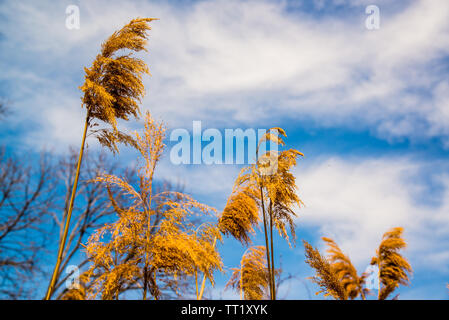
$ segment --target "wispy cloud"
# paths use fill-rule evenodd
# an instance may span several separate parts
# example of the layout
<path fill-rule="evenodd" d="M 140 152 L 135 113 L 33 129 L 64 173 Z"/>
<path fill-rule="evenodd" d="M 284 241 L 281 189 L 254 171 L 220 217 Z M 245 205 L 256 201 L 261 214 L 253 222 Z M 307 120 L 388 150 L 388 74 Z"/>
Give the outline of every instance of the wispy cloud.
<path fill-rule="evenodd" d="M 318 16 L 313 12 L 289 9 L 287 2 L 249 1 L 203 1 L 182 6 L 142 1 L 127 2 L 126 7 L 119 1 L 79 2 L 81 17 L 81 30 L 67 30 L 64 25 L 65 4 L 9 2 L 4 4 L 0 12 L 6 18 L 1 26 L 6 37 L 2 43 L 2 80 L 15 90 L 10 94 L 19 108 L 48 108 L 50 114 L 54 108 L 76 108 L 80 105 L 53 105 L 44 101 L 38 106 L 30 106 L 26 98 L 33 99 L 38 92 L 28 92 L 35 84 L 29 77 L 36 77 L 55 82 L 54 92 L 46 92 L 49 103 L 60 90 L 70 91 L 72 96 L 80 96 L 77 87 L 82 81 L 82 66 L 89 65 L 104 38 L 132 17 L 145 15 L 162 19 L 153 23 L 148 61 L 154 76 L 147 81 L 148 95 L 143 105 L 159 114 L 173 126 L 184 125 L 193 119 L 209 120 L 223 126 L 237 122 L 251 124 L 268 119 L 311 119 L 314 127 L 363 127 L 386 139 L 398 137 L 437 138 L 447 139 L 449 118 L 446 107 L 448 98 L 447 59 L 449 52 L 449 3 L 445 1 L 412 1 L 400 11 L 389 12 L 387 4 L 381 7 L 381 28 L 373 32 L 364 28 L 364 1 L 324 2 L 324 5 L 347 5 L 352 9 L 346 14 Z M 41 124 L 49 139 L 58 129 L 43 126 L 46 116 L 29 119 Z M 67 121 L 66 126 L 77 126 L 76 122 Z"/>

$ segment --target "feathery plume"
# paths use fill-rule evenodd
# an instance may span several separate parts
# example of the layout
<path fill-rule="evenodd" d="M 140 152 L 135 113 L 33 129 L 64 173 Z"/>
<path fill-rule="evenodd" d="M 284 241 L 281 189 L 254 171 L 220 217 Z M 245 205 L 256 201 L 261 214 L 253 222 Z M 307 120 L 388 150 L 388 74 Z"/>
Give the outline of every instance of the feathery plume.
<path fill-rule="evenodd" d="M 149 18 L 140 18 L 132 20 L 120 30 L 113 33 L 101 46 L 101 52 L 97 56 L 90 68 L 85 68 L 85 82 L 80 88 L 83 92 L 82 105 L 86 107 L 89 120 L 97 119 L 112 126 L 112 130 L 104 129 L 93 131 L 97 136 L 100 143 L 118 153 L 117 142 L 134 145 L 132 139 L 127 135 L 117 130 L 117 119 L 129 120 L 130 115 L 137 118 L 140 114 L 139 105 L 145 93 L 145 89 L 142 80 L 142 74 L 149 74 L 149 70 L 144 61 L 133 56 L 132 52 L 147 51 L 146 46 L 148 36 L 147 31 L 152 29 L 148 23 L 157 19 Z"/>
<path fill-rule="evenodd" d="M 267 297 L 269 285 L 269 275 L 265 260 L 265 248 L 262 246 L 255 246 L 247 249 L 247 250 L 242 257 L 239 268 L 231 268 L 233 272 L 230 279 L 226 285 L 225 288 L 231 287 L 240 291 L 241 299 L 250 300 L 260 300 Z"/>
<path fill-rule="evenodd" d="M 329 247 L 327 251 L 329 260 L 331 264 L 333 269 L 346 292 L 346 296 L 350 299 L 356 299 L 360 294 L 364 300 L 369 290 L 364 287 L 366 275 L 359 276 L 356 269 L 348 256 L 344 254 L 335 242 L 335 241 L 329 238 L 323 237 L 323 239 Z"/>
<path fill-rule="evenodd" d="M 164 290 L 177 287 L 178 279 L 195 276 L 200 272 L 214 285 L 213 271 L 222 269 L 221 259 L 215 247 L 215 240 L 221 240 L 221 235 L 216 226 L 208 226 L 196 231 L 191 219 L 195 215 L 208 215 L 216 213 L 215 209 L 201 203 L 184 193 L 172 191 L 157 192 L 154 187 L 154 173 L 165 148 L 164 139 L 166 130 L 162 123 L 157 123 L 148 112 L 145 118 L 145 129 L 143 135 L 135 132 L 135 140 L 140 156 L 137 173 L 138 186 L 133 186 L 122 178 L 104 173 L 94 180 L 109 188 L 117 188 L 128 202 L 128 207 L 120 207 L 109 191 L 111 204 L 118 214 L 118 220 L 107 224 L 90 237 L 86 251 L 92 263 L 89 274 L 94 280 L 87 296 L 94 298 L 100 294 L 103 299 L 117 299 L 126 288 L 137 285 L 142 291 L 143 300 L 149 295 L 157 299 L 161 297 Z"/>
<path fill-rule="evenodd" d="M 232 195 L 230 196 L 221 216 L 219 220 L 219 227 L 222 233 L 231 235 L 243 244 L 251 244 L 250 233 L 254 233 L 254 227 L 259 221 L 259 216 L 257 203 L 258 201 L 258 194 L 253 185 L 247 185 L 239 189 L 234 190 Z"/>
<path fill-rule="evenodd" d="M 101 51 L 94 61 L 91 68 L 85 68 L 85 84 L 79 88 L 84 92 L 82 104 L 87 109 L 81 145 L 77 163 L 77 167 L 62 238 L 59 244 L 57 259 L 45 298 L 47 301 L 51 297 L 59 270 L 66 241 L 74 203 L 88 128 L 98 126 L 92 120 L 97 119 L 111 125 L 113 130 L 108 132 L 107 129 L 93 130 L 93 133 L 98 135 L 99 142 L 104 146 L 108 147 L 114 152 L 118 152 L 117 142 L 121 142 L 134 145 L 134 140 L 129 136 L 117 130 L 117 119 L 129 120 L 129 114 L 137 117 L 139 112 L 138 103 L 144 94 L 144 87 L 142 81 L 142 74 L 149 73 L 147 66 L 142 60 L 132 56 L 132 52 L 138 52 L 146 49 L 147 31 L 151 29 L 148 23 L 155 19 L 148 18 L 140 19 L 133 20 L 111 36 L 102 46 Z M 130 53 L 118 54 L 122 50 L 129 50 Z"/>
<path fill-rule="evenodd" d="M 376 252 L 376 256 L 372 257 L 371 264 L 374 265 L 378 265 L 379 273 L 380 288 L 378 296 L 378 300 L 384 300 L 400 285 L 408 285 L 409 281 L 409 274 L 412 273 L 412 268 L 408 262 L 399 252 L 399 250 L 404 249 L 407 245 L 404 239 L 402 238 L 403 228 L 397 227 L 390 230 L 383 235 L 383 238 Z"/>
<path fill-rule="evenodd" d="M 324 293 L 324 296 L 331 296 L 338 300 L 347 300 L 348 296 L 346 291 L 336 271 L 326 257 L 322 256 L 318 250 L 314 248 L 307 242 L 303 240 L 304 245 L 305 249 L 306 263 L 310 265 L 315 271 L 315 276 L 312 277 L 311 280 L 321 287 L 321 291 L 317 292 L 317 294 Z"/>
<path fill-rule="evenodd" d="M 296 158 L 303 154 L 296 150 L 292 149 L 280 152 L 271 150 L 259 156 L 260 149 L 263 142 L 271 142 L 280 145 L 286 145 L 281 137 L 287 137 L 283 128 L 275 127 L 262 136 L 258 143 L 256 151 L 257 160 L 255 164 L 242 169 L 234 184 L 234 188 L 220 219 L 220 230 L 225 234 L 230 234 L 245 245 L 251 243 L 250 234 L 254 232 L 254 226 L 263 220 L 266 254 L 269 277 L 270 295 L 271 299 L 275 299 L 275 279 L 273 233 L 273 228 L 277 229 L 280 235 L 290 243 L 287 231 L 287 224 L 294 243 L 296 237 L 294 223 L 295 213 L 293 209 L 295 205 L 299 206 L 303 205 L 296 193 L 295 177 L 290 171 L 296 164 Z"/>

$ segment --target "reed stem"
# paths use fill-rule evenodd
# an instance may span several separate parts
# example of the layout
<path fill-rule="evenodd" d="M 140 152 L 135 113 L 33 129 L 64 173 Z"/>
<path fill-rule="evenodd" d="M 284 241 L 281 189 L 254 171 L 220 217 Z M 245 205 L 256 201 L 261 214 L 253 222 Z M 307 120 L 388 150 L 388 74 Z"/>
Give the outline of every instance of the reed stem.
<path fill-rule="evenodd" d="M 269 215 L 270 213 L 270 235 L 271 255 L 271 276 L 273 295 L 273 300 L 276 300 L 276 295 L 275 276 L 274 257 L 273 238 L 273 222 L 272 207 L 272 203 L 270 199 Z"/>
<path fill-rule="evenodd" d="M 63 253 L 64 251 L 69 228 L 75 197 L 80 173 L 80 169 L 84 151 L 87 130 L 89 125 L 89 112 L 86 117 L 81 147 L 80 149 L 74 183 L 72 189 L 70 201 L 65 223 L 63 235 L 59 245 L 57 260 L 52 276 L 50 283 L 48 287 L 46 295 L 45 300 L 49 300 L 53 292 L 56 281 L 59 274 L 59 270 L 62 260 Z"/>
<path fill-rule="evenodd" d="M 266 254 L 268 270 L 269 277 L 270 299 L 273 300 L 273 287 L 272 289 L 273 282 L 271 278 L 272 278 L 272 270 L 270 260 L 270 253 L 268 240 L 267 225 L 264 200 L 262 185 L 260 188 L 261 198 L 262 210 L 263 218 L 264 230 L 265 240 Z"/>
<path fill-rule="evenodd" d="M 201 300 L 202 298 L 203 293 L 204 293 L 206 278 L 206 273 L 205 275 L 204 273 L 203 278 L 201 286 L 199 295 L 197 296 L 197 300 Z M 216 243 L 217 237 L 214 237 L 213 248 L 214 250 Z"/>

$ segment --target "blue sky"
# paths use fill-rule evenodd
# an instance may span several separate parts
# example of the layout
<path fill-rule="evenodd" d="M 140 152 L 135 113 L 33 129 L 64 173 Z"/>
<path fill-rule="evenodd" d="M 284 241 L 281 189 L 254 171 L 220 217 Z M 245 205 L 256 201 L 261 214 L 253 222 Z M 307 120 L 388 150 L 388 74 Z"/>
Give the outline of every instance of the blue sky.
<path fill-rule="evenodd" d="M 298 211 L 297 227 L 298 245 L 291 249 L 278 238 L 284 270 L 304 278 L 313 274 L 303 262 L 303 252 L 300 240 L 305 239 L 322 249 L 321 236 L 332 236 L 362 272 L 366 268 L 383 233 L 390 227 L 403 226 L 409 246 L 405 253 L 415 270 L 411 286 L 400 290 L 402 298 L 447 299 L 449 295 L 445 285 L 449 280 L 449 82 L 449 4 L 446 0 L 425 1 L 347 0 L 283 1 L 74 1 L 3 1 L 0 6 L 0 95 L 9 100 L 13 115 L 0 130 L 1 143 L 14 150 L 46 147 L 63 153 L 69 145 L 78 145 L 84 117 L 78 88 L 83 82 L 83 67 L 90 65 L 104 39 L 132 18 L 139 16 L 160 18 L 153 22 L 148 54 L 143 55 L 153 75 L 145 79 L 147 94 L 141 107 L 166 122 L 170 130 L 177 128 L 192 130 L 192 121 L 201 119 L 203 128 L 232 129 L 282 127 L 288 132 L 287 145 L 298 149 L 306 155 L 295 170 L 300 195 L 306 206 Z M 240 168 L 230 165 L 172 165 L 167 156 L 159 168 L 160 177 L 183 183 L 186 189 L 199 199 L 222 210 Z M 234 240 L 227 239 L 221 249 L 226 267 L 236 266 L 244 250 Z M 71 3 L 80 7 L 80 30 L 68 30 L 65 26 L 65 7 Z M 365 26 L 365 7 L 372 3 L 380 8 L 380 29 L 368 30 Z M 283 289 L 288 298 L 309 298 L 306 288 L 300 280 Z M 235 297 L 231 291 L 221 292 L 228 275 L 218 275 L 214 297 Z M 120 126 L 129 129 L 141 128 L 141 123 L 129 122 Z M 306 279 L 313 298 L 315 289 Z M 122 159 L 131 159 L 125 151 Z M 98 148 L 92 140 L 89 147 Z"/>

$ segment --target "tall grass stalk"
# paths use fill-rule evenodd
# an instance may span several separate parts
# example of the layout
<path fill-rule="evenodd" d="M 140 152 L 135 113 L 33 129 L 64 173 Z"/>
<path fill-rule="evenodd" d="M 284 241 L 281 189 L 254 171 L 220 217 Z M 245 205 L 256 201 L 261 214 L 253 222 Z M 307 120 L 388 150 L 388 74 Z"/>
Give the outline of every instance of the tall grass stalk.
<path fill-rule="evenodd" d="M 85 81 L 81 89 L 84 93 L 81 105 L 86 107 L 87 112 L 74 182 L 71 193 L 70 201 L 65 221 L 63 234 L 59 243 L 57 259 L 45 298 L 47 300 L 51 298 L 57 280 L 60 273 L 60 267 L 64 252 L 74 204 L 87 133 L 89 128 L 98 126 L 98 123 L 91 123 L 95 119 L 111 126 L 113 128 L 92 130 L 92 133 L 96 135 L 100 144 L 109 148 L 114 152 L 118 152 L 117 143 L 121 142 L 130 145 L 135 145 L 134 140 L 128 135 L 121 132 L 117 129 L 117 119 L 129 120 L 130 114 L 137 118 L 140 113 L 138 104 L 146 91 L 142 82 L 142 74 L 150 72 L 145 62 L 132 56 L 132 52 L 146 51 L 145 46 L 148 38 L 147 31 L 151 29 L 149 23 L 153 18 L 138 18 L 131 21 L 122 28 L 111 35 L 101 46 L 101 52 L 97 56 L 90 68 L 85 68 Z M 131 51 L 131 53 L 122 53 L 123 49 Z"/>

